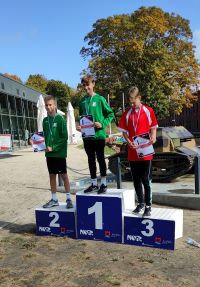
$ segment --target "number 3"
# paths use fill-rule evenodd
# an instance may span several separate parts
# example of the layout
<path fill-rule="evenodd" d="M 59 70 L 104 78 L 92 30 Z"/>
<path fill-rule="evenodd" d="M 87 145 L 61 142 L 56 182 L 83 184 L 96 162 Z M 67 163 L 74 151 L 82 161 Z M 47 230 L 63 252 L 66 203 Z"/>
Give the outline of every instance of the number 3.
<path fill-rule="evenodd" d="M 154 229 L 152 228 L 154 224 L 152 220 L 151 220 L 145 219 L 147 220 L 143 220 L 141 223 L 146 225 L 146 230 L 148 231 L 141 231 L 142 235 L 147 236 L 145 237 L 149 237 L 153 236 L 154 232 Z"/>

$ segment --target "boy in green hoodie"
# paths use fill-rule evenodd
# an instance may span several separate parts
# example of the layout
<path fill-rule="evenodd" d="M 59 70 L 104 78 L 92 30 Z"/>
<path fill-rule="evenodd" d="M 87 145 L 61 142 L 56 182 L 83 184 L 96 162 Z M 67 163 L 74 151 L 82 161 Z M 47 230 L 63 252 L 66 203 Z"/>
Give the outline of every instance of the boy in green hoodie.
<path fill-rule="evenodd" d="M 87 136 L 83 138 L 84 148 L 88 157 L 88 161 L 91 178 L 91 184 L 88 188 L 83 191 L 86 193 L 96 191 L 98 192 L 98 194 L 106 192 L 107 188 L 106 175 L 106 164 L 105 159 L 104 152 L 106 133 L 105 129 L 108 124 L 113 120 L 114 114 L 112 110 L 105 100 L 105 98 L 94 92 L 95 83 L 94 79 L 91 75 L 87 75 L 82 78 L 81 82 L 87 94 L 81 100 L 79 106 L 79 116 L 89 116 L 88 118 L 92 119 L 94 127 L 94 132 L 93 136 Z M 101 184 L 99 189 L 97 182 L 96 167 L 96 157 L 99 164 L 101 179 Z M 80 125 L 77 129 L 80 131 L 81 127 Z"/>
<path fill-rule="evenodd" d="M 56 179 L 56 175 L 60 174 L 63 180 L 66 193 L 66 209 L 73 208 L 73 206 L 70 194 L 70 186 L 68 177 L 67 172 L 66 162 L 67 152 L 67 143 L 68 135 L 67 131 L 66 122 L 64 118 L 60 115 L 56 113 L 57 109 L 56 101 L 54 97 L 49 95 L 44 98 L 45 106 L 48 115 L 43 120 L 43 128 L 45 140 L 46 148 L 45 153 L 49 174 L 52 197 L 50 201 L 43 205 L 43 208 L 50 208 L 54 206 L 58 206 L 59 204 L 56 192 L 56 186 L 57 188 Z"/>

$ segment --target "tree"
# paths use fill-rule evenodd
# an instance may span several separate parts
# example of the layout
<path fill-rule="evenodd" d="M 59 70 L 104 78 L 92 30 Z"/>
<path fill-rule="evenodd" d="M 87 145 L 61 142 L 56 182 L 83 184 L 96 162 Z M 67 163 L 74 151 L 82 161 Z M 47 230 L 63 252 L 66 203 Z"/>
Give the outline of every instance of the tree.
<path fill-rule="evenodd" d="M 12 75 L 7 73 L 4 73 L 3 75 L 12 79 L 14 79 L 14 80 L 19 82 L 22 83 L 22 81 L 20 77 L 16 75 Z"/>
<path fill-rule="evenodd" d="M 144 102 L 151 105 L 155 110 L 159 118 L 165 117 L 173 109 L 178 115 L 182 110 L 183 106 L 190 107 L 196 98 L 192 94 L 192 88 L 199 83 L 199 64 L 195 58 L 194 49 L 192 42 L 192 34 L 188 20 L 184 19 L 178 15 L 166 13 L 162 9 L 155 7 L 142 7 L 131 14 L 118 15 L 98 20 L 94 23 L 92 31 L 86 35 L 85 40 L 88 44 L 81 49 L 81 53 L 84 58 L 90 57 L 88 71 L 95 76 L 100 88 L 106 93 L 113 95 L 118 98 L 122 91 L 126 93 L 129 86 L 137 85 L 142 93 Z"/>
<path fill-rule="evenodd" d="M 48 81 L 44 76 L 39 74 L 34 74 L 36 75 L 29 75 L 29 76 L 25 84 L 37 90 L 43 92 L 41 93 L 46 93 L 46 89 Z"/>
<path fill-rule="evenodd" d="M 66 84 L 63 83 L 63 82 L 55 80 L 49 80 L 46 87 L 46 93 L 50 95 L 52 95 L 57 98 L 57 100 L 58 108 L 62 110 L 64 112 L 66 112 L 67 106 L 68 101 L 70 101 L 71 93 L 70 87 Z"/>

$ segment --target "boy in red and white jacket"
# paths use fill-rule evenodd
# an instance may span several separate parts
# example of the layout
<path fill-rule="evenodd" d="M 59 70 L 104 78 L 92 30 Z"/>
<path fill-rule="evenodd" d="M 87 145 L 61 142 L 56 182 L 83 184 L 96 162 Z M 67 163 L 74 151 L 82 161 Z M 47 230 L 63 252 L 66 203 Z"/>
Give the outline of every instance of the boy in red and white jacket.
<path fill-rule="evenodd" d="M 151 212 L 152 196 L 150 183 L 151 165 L 153 155 L 147 152 L 143 154 L 137 152 L 138 146 L 133 138 L 137 136 L 144 137 L 149 137 L 147 146 L 151 147 L 150 146 L 156 142 L 156 129 L 158 126 L 156 117 L 152 108 L 141 103 L 141 95 L 137 87 L 130 87 L 128 94 L 128 99 L 130 106 L 123 114 L 119 122 L 118 130 L 122 131 L 123 135 L 127 142 L 128 146 L 128 161 L 129 159 L 132 174 L 134 187 L 137 195 L 138 203 L 137 207 L 133 211 L 134 214 L 137 214 L 145 208 L 143 216 L 150 216 Z"/>

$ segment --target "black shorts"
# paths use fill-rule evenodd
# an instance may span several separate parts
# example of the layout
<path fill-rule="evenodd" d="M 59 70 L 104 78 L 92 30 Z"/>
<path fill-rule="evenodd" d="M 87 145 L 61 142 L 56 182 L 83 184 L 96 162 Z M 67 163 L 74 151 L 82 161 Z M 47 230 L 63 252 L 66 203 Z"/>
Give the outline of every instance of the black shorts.
<path fill-rule="evenodd" d="M 65 174 L 67 173 L 66 158 L 50 157 L 46 157 L 46 160 L 49 174 Z"/>

